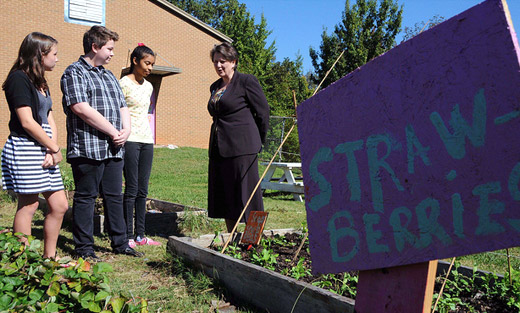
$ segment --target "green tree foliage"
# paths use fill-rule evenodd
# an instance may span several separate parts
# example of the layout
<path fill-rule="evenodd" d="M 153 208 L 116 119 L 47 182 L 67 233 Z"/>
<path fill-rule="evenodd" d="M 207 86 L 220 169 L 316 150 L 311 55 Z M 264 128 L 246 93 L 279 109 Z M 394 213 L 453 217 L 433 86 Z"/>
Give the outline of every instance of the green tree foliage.
<path fill-rule="evenodd" d="M 438 15 L 434 15 L 431 19 L 426 22 L 423 21 L 418 23 L 415 23 L 414 27 L 410 27 L 406 26 L 403 30 L 404 34 L 402 42 L 406 41 L 417 35 L 423 31 L 427 29 L 429 29 L 444 21 L 446 19 L 442 16 Z"/>
<path fill-rule="evenodd" d="M 267 27 L 267 21 L 262 15 L 258 24 L 255 22 L 255 18 L 249 13 L 245 4 L 239 3 L 238 0 L 168 0 L 173 4 L 184 10 L 190 14 L 225 34 L 233 40 L 233 44 L 239 53 L 239 64 L 238 68 L 241 72 L 253 74 L 258 78 L 263 87 L 265 78 L 269 75 L 270 65 L 275 59 L 275 42 L 268 44 L 267 39 L 271 32 Z"/>
<path fill-rule="evenodd" d="M 239 61 L 238 70 L 244 73 L 252 74 L 256 76 L 263 88 L 271 108 L 271 114 L 275 115 L 280 114 L 294 115 L 294 108 L 292 90 L 296 91 L 298 103 L 308 98 L 309 94 L 309 89 L 302 71 L 302 61 L 300 56 L 294 61 L 286 59 L 281 62 L 275 61 L 275 41 L 268 43 L 268 36 L 272 33 L 268 28 L 267 20 L 262 15 L 258 24 L 249 12 L 245 4 L 240 3 L 236 0 L 168 0 L 168 1 L 230 37 L 239 54 Z"/>
<path fill-rule="evenodd" d="M 322 42 L 318 52 L 310 47 L 310 54 L 315 73 L 312 77 L 313 83 L 320 83 L 343 50 L 346 51 L 321 86 L 325 87 L 393 47 L 395 43 L 395 37 L 400 32 L 403 10 L 395 0 L 357 0 L 355 4 L 351 5 L 349 0 L 346 0 L 341 22 L 335 26 L 333 33 L 328 35 L 325 29 L 322 34 Z"/>
<path fill-rule="evenodd" d="M 308 87 L 307 81 L 302 71 L 302 56 L 298 55 L 295 61 L 286 58 L 281 62 L 274 62 L 271 67 L 270 74 L 265 80 L 266 84 L 264 91 L 268 97 L 272 99 L 270 103 L 272 107 L 271 114 L 279 116 L 295 116 L 294 97 L 292 92 L 294 89 L 296 96 L 296 103 L 298 104 L 310 97 L 311 91 Z"/>

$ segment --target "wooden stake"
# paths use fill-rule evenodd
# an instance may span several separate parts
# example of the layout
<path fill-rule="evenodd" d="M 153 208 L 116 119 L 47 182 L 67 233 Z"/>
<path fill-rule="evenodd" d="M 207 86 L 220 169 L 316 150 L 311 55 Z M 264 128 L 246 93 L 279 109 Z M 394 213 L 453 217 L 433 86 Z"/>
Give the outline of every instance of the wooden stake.
<path fill-rule="evenodd" d="M 442 296 L 445 285 L 447 281 L 453 265 L 456 259 L 456 257 L 453 257 L 449 267 L 447 273 L 440 290 L 439 293 L 439 294 L 435 302 L 434 306 L 432 310 L 432 313 L 435 313 L 437 306 L 438 303 Z"/>
<path fill-rule="evenodd" d="M 512 285 L 512 273 L 511 268 L 510 255 L 508 247 L 506 250 L 507 256 L 508 267 L 509 279 L 510 285 Z"/>
<path fill-rule="evenodd" d="M 293 263 L 296 260 L 306 240 L 308 236 L 308 232 L 306 233 L 305 233 L 304 237 L 297 250 L 293 258 L 292 259 Z"/>
<path fill-rule="evenodd" d="M 335 66 L 336 64 L 342 56 L 344 54 L 345 50 L 343 50 L 339 56 L 335 61 L 332 66 L 327 72 L 325 76 L 320 83 L 316 88 L 313 94 L 313 96 L 315 95 L 321 86 L 324 81 L 328 76 L 331 71 Z"/>

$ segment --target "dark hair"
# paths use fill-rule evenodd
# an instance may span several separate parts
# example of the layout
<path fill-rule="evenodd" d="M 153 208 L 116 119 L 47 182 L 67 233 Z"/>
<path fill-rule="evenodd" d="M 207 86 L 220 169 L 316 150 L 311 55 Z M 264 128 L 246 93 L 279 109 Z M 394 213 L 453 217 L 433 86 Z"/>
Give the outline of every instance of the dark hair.
<path fill-rule="evenodd" d="M 17 70 L 21 70 L 25 72 L 32 83 L 39 89 L 48 89 L 48 85 L 44 76 L 45 70 L 43 66 L 43 62 L 42 57 L 48 54 L 51 50 L 58 42 L 57 40 L 52 37 L 39 32 L 32 32 L 25 37 L 20 46 L 17 58 L 8 75 Z M 5 86 L 6 82 L 4 81 L 1 88 L 5 90 Z"/>
<path fill-rule="evenodd" d="M 156 56 L 152 49 L 144 45 L 138 45 L 133 51 L 130 56 L 130 69 L 128 73 L 128 74 L 133 73 L 134 67 L 133 59 L 135 58 L 137 63 L 146 55 Z"/>
<path fill-rule="evenodd" d="M 238 52 L 234 46 L 227 42 L 223 42 L 223 43 L 214 46 L 212 50 L 210 52 L 210 57 L 212 61 L 215 54 L 215 53 L 219 53 L 223 56 L 225 60 L 230 61 L 236 61 L 235 68 L 237 67 L 239 60 Z"/>
<path fill-rule="evenodd" d="M 104 46 L 108 41 L 112 40 L 116 41 L 119 39 L 119 35 L 117 33 L 110 30 L 105 27 L 96 25 L 91 27 L 88 31 L 86 31 L 83 37 L 83 46 L 85 54 L 89 53 L 92 49 L 92 44 L 96 44 L 100 48 Z"/>

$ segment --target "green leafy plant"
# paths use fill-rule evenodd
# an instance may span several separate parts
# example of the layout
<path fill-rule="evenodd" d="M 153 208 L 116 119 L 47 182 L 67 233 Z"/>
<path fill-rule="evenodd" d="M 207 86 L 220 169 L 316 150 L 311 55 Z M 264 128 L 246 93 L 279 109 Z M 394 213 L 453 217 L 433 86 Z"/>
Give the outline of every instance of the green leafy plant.
<path fill-rule="evenodd" d="M 228 246 L 228 250 L 227 254 L 228 254 L 233 257 L 237 259 L 242 259 L 241 249 L 236 242 L 231 245 Z"/>
<path fill-rule="evenodd" d="M 297 264 L 297 265 L 292 268 L 291 267 L 291 272 L 290 276 L 298 280 L 299 279 L 300 279 L 307 276 L 311 276 L 311 272 L 310 269 L 305 267 L 304 264 L 305 259 L 304 258 L 300 258 Z"/>
<path fill-rule="evenodd" d="M 31 236 L 26 236 L 20 233 L 13 233 L 6 229 L 1 229 L 0 234 L 0 312 L 7 312 L 89 312 L 114 313 L 147 312 L 147 300 L 139 298 L 129 298 L 111 291 L 106 274 L 113 270 L 108 263 L 98 263 L 93 266 L 88 262 L 80 258 L 77 262 L 72 262 L 70 258 L 65 258 L 58 261 L 43 258 L 39 253 L 40 241 Z M 24 237 L 29 245 L 21 242 Z"/>
<path fill-rule="evenodd" d="M 254 250 L 253 249 L 252 259 L 252 263 L 255 264 L 262 266 L 268 269 L 274 270 L 275 269 L 274 264 L 278 263 L 277 262 L 276 259 L 279 255 L 274 253 L 271 249 L 263 248 L 259 253 Z"/>
<path fill-rule="evenodd" d="M 69 173 L 65 171 L 61 171 L 62 178 L 65 190 L 70 191 L 74 191 L 75 189 L 74 179 L 73 178 L 70 173 Z"/>

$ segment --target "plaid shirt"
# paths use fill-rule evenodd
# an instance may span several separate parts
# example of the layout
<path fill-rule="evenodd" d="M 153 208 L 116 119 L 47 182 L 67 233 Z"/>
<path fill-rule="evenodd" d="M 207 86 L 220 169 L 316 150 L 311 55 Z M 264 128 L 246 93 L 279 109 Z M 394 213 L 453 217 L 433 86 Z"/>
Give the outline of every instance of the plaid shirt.
<path fill-rule="evenodd" d="M 122 129 L 122 123 L 120 111 L 120 107 L 126 107 L 126 103 L 119 84 L 113 73 L 102 66 L 94 67 L 81 57 L 68 67 L 61 78 L 61 88 L 63 95 L 62 103 L 64 111 L 67 116 L 67 159 L 81 157 L 97 160 L 104 160 L 110 158 L 123 158 L 124 150 L 120 147 L 116 147 L 109 136 L 87 124 L 78 116 L 71 111 L 70 106 L 84 101 L 104 116 L 118 130 Z"/>

